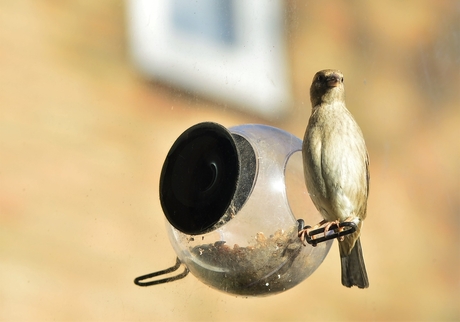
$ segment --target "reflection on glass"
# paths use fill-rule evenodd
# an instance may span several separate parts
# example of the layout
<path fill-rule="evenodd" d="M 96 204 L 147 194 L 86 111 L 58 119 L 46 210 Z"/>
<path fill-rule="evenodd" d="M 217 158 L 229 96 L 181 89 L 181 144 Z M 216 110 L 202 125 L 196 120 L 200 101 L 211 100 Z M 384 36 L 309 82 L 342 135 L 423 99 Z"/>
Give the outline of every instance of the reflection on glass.
<path fill-rule="evenodd" d="M 193 1 L 183 0 L 177 0 L 172 3 L 172 21 L 173 27 L 176 31 L 188 33 L 192 35 L 213 42 L 221 42 L 227 45 L 232 45 L 235 41 L 235 31 L 233 26 L 234 14 L 233 0 L 205 0 Z"/>

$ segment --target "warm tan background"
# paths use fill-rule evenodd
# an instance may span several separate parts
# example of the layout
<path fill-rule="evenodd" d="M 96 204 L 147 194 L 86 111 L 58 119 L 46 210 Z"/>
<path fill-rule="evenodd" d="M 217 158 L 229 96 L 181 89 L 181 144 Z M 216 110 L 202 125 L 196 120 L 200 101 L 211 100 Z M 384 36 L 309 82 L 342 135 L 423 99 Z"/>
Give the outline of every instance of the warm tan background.
<path fill-rule="evenodd" d="M 217 321 L 322 320 L 460 320 L 459 212 L 460 112 L 460 5 L 458 1 L 333 1 L 290 1 L 286 12 L 295 104 L 288 118 L 272 123 L 199 98 L 192 93 L 185 93 L 144 81 L 132 67 L 127 52 L 125 5 L 122 1 L 99 1 L 3 0 L 0 6 L 0 320 L 213 320 Z M 179 282 L 148 288 L 135 287 L 133 277 L 173 264 L 175 255 L 168 242 L 158 196 L 159 173 L 167 151 L 181 132 L 195 123 L 211 120 L 227 126 L 253 122 L 271 124 L 301 137 L 310 112 L 308 89 L 313 73 L 322 68 L 339 68 L 345 73 L 348 106 L 364 130 L 371 158 L 371 195 L 362 239 L 371 285 L 368 290 L 346 289 L 340 283 L 338 251 L 336 244 L 321 267 L 307 281 L 285 293 L 264 299 L 241 299 L 210 289 L 191 275 Z"/>

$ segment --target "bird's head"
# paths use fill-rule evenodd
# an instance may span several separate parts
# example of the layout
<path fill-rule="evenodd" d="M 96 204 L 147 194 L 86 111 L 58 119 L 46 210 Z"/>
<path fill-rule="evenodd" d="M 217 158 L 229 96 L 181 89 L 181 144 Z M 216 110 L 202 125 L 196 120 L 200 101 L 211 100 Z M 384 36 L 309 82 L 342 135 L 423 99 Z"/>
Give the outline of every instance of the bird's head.
<path fill-rule="evenodd" d="M 325 103 L 331 103 L 335 101 L 344 101 L 344 92 L 343 75 L 340 71 L 328 69 L 317 72 L 314 77 L 312 83 L 310 90 L 310 96 L 311 102 L 313 107 Z"/>

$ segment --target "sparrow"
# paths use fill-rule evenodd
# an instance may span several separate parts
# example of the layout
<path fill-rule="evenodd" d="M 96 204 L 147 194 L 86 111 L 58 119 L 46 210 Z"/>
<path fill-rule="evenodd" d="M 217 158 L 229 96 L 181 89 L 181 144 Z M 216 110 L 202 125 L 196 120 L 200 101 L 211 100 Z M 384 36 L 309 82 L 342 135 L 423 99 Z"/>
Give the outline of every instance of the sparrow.
<path fill-rule="evenodd" d="M 305 180 L 308 192 L 313 203 L 324 219 L 317 226 L 326 224 L 325 234 L 329 228 L 331 224 L 347 221 L 354 222 L 357 226 L 357 230 L 353 233 L 339 238 L 339 248 L 341 260 L 341 276 L 342 284 L 347 287 L 358 286 L 358 288 L 367 288 L 369 284 L 360 241 L 360 233 L 366 214 L 369 189 L 369 158 L 362 132 L 360 128 L 346 107 L 343 74 L 337 70 L 323 70 L 315 73 L 310 90 L 310 95 L 312 110 L 303 140 L 302 151 Z"/>

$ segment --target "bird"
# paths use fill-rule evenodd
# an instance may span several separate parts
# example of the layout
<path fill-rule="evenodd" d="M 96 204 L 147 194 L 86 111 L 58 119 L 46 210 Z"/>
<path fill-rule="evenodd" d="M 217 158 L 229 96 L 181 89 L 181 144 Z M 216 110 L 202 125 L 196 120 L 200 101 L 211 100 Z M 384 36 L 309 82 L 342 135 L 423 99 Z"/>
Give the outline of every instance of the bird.
<path fill-rule="evenodd" d="M 331 225 L 346 221 L 355 223 L 358 229 L 353 233 L 339 238 L 339 249 L 341 261 L 341 281 L 344 286 L 349 287 L 368 288 L 369 284 L 360 238 L 361 229 L 367 213 L 367 203 L 369 192 L 369 158 L 362 131 L 347 108 L 345 102 L 344 79 L 343 74 L 338 70 L 327 69 L 317 72 L 314 77 L 310 89 L 310 97 L 312 110 L 305 133 L 302 145 L 302 153 L 305 182 L 310 198 L 324 219 L 316 227 L 326 224 L 325 234 Z M 303 236 L 309 229 L 305 229 L 299 232 L 299 236 Z"/>

